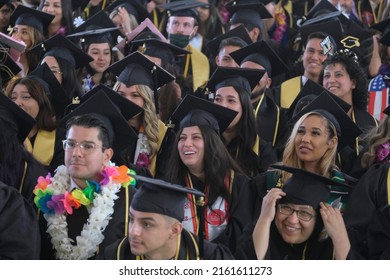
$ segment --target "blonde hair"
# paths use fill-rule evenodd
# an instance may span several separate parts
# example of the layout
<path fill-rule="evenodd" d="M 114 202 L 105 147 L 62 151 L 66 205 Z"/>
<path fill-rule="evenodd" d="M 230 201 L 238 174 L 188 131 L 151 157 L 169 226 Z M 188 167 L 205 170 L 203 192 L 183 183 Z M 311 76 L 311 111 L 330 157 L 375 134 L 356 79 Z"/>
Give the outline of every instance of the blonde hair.
<path fill-rule="evenodd" d="M 328 140 L 330 140 L 334 137 L 337 137 L 336 129 L 332 122 L 318 112 L 310 112 L 303 115 L 295 124 L 292 131 L 290 136 L 287 141 L 283 155 L 282 164 L 298 168 L 303 168 L 303 162 L 299 158 L 296 152 L 295 147 L 295 139 L 297 135 L 299 128 L 306 119 L 310 116 L 317 116 L 321 118 L 321 120 L 325 122 L 328 134 L 329 135 Z M 337 146 L 338 145 L 334 145 L 334 147 L 327 150 L 322 157 L 319 163 L 319 167 L 321 171 L 321 176 L 329 177 L 331 173 L 331 170 L 337 168 L 336 164 Z M 282 182 L 284 182 L 291 177 L 291 174 L 287 172 L 282 172 Z"/>

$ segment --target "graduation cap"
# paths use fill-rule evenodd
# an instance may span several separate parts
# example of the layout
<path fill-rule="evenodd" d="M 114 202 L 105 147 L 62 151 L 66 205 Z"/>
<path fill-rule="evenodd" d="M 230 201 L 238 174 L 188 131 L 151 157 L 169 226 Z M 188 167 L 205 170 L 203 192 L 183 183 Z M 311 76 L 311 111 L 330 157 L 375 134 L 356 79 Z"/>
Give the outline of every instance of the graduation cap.
<path fill-rule="evenodd" d="M 32 49 L 32 52 L 39 54 L 39 57 L 43 58 L 49 56 L 59 57 L 67 61 L 71 64 L 71 66 L 77 69 L 93 61 L 93 58 L 87 54 L 76 45 L 64 36 L 58 34 L 46 40 Z"/>
<path fill-rule="evenodd" d="M 331 195 L 332 187 L 337 186 L 343 187 L 347 192 L 351 190 L 351 188 L 348 184 L 325 177 L 318 174 L 307 171 L 303 169 L 282 165 L 271 165 L 272 168 L 282 170 L 293 174 L 283 185 L 282 190 L 287 194 L 278 203 L 291 203 L 301 205 L 309 205 L 318 210 L 320 202 L 328 202 Z"/>
<path fill-rule="evenodd" d="M 118 152 L 132 144 L 135 139 L 137 139 L 137 135 L 131 127 L 123 116 L 118 108 L 104 92 L 98 92 L 84 102 L 80 104 L 71 112 L 65 116 L 61 120 L 61 125 L 65 127 L 68 120 L 73 117 L 82 115 L 87 114 L 96 114 L 106 125 L 109 132 L 110 142 L 114 144 L 112 148 Z"/>
<path fill-rule="evenodd" d="M 15 25 L 24 25 L 32 27 L 36 29 L 42 33 L 43 35 L 44 31 L 44 28 L 47 28 L 55 16 L 38 10 L 37 9 L 29 8 L 23 5 L 18 5 L 17 7 L 11 15 L 10 20 Z"/>
<path fill-rule="evenodd" d="M 204 88 L 208 90 L 215 93 L 219 88 L 233 86 L 242 88 L 251 93 L 260 80 L 264 74 L 266 70 L 244 68 L 230 67 L 218 67 L 211 76 L 208 82 Z"/>
<path fill-rule="evenodd" d="M 67 36 L 67 38 L 77 38 L 81 41 L 82 45 L 89 45 L 93 43 L 108 43 L 112 46 L 116 45 L 118 36 L 120 36 L 119 28 L 115 26 L 111 20 L 104 11 L 101 10 L 88 19 L 75 29 L 73 33 Z"/>
<path fill-rule="evenodd" d="M 385 45 L 390 46 L 390 18 L 388 18 L 384 20 L 371 26 L 370 28 L 380 31 L 382 34 L 380 41 L 381 43 Z"/>
<path fill-rule="evenodd" d="M 322 0 L 319 2 L 314 6 L 310 9 L 306 16 L 307 19 L 310 19 L 315 17 L 319 15 L 329 14 L 329 13 L 337 11 L 339 12 L 337 8 L 331 3 L 327 0 Z"/>
<path fill-rule="evenodd" d="M 17 134 L 18 139 L 22 144 L 26 138 L 37 121 L 33 118 L 27 113 L 22 109 L 14 102 L 4 94 L 0 92 L 0 118 L 9 124 L 8 128 L 15 130 Z"/>
<path fill-rule="evenodd" d="M 170 183 L 162 180 L 150 178 L 138 175 L 132 175 L 136 180 L 144 183 L 139 187 L 132 200 L 131 206 L 134 210 L 142 212 L 156 213 L 174 218 L 182 222 L 184 218 L 184 205 L 187 194 L 192 194 L 199 197 L 205 197 L 205 194 L 195 189 L 189 188 L 179 185 Z"/>
<path fill-rule="evenodd" d="M 232 1 L 226 4 L 225 6 L 232 16 L 231 15 L 230 24 L 246 23 L 251 24 L 256 27 L 261 28 L 262 24 L 261 20 L 263 19 L 272 18 L 272 16 L 265 7 L 262 3 L 257 0 L 242 0 L 240 1 Z"/>
<path fill-rule="evenodd" d="M 4 85 L 8 82 L 21 71 L 21 69 L 8 53 L 8 49 L 1 47 L 0 48 L 0 70 L 1 80 L 0 82 Z"/>
<path fill-rule="evenodd" d="M 203 125 L 208 126 L 214 130 L 218 134 L 222 134 L 224 130 L 228 127 L 233 120 L 237 114 L 237 112 L 233 110 L 227 108 L 204 99 L 199 98 L 192 95 L 186 95 L 169 119 L 169 122 L 174 125 L 177 132 L 180 128 L 185 127 L 198 126 Z"/>
<path fill-rule="evenodd" d="M 119 11 L 117 10 L 121 7 L 124 7 L 128 13 L 132 15 L 136 18 L 138 23 L 144 20 L 149 17 L 149 13 L 148 12 L 138 1 L 134 0 L 117 0 L 112 3 L 112 4 L 105 8 L 105 11 L 109 14 L 110 14 L 115 11 Z"/>
<path fill-rule="evenodd" d="M 0 7 L 3 7 L 1 6 L 8 4 L 12 9 L 12 6 L 14 10 L 15 7 L 12 5 L 11 0 L 0 0 Z"/>
<path fill-rule="evenodd" d="M 382 112 L 388 115 L 390 118 L 390 105 Z"/>
<path fill-rule="evenodd" d="M 196 0 L 181 0 L 179 1 L 172 1 L 168 3 L 157 6 L 160 8 L 166 9 L 167 11 L 168 17 L 174 16 L 183 17 L 191 17 L 195 19 L 199 24 L 200 22 L 200 17 L 199 12 L 195 9 L 198 7 L 202 7 L 210 5 L 207 3 L 200 2 Z"/>
<path fill-rule="evenodd" d="M 160 40 L 161 39 L 152 38 L 138 39 L 138 36 L 135 40 L 131 41 L 130 46 L 130 53 L 138 51 L 145 55 L 160 58 L 161 60 L 173 65 L 175 62 L 175 57 L 185 55 L 191 53 L 183 48 L 180 48 L 174 45 Z"/>
<path fill-rule="evenodd" d="M 309 79 L 308 79 L 290 106 L 287 110 L 286 113 L 289 118 L 292 118 L 307 105 L 322 93 L 325 92 L 340 106 L 343 111 L 347 113 L 351 109 L 351 105 L 329 91 L 323 87 L 319 84 Z M 308 96 L 311 97 L 304 98 Z"/>
<path fill-rule="evenodd" d="M 266 41 L 262 40 L 251 44 L 246 47 L 240 49 L 229 54 L 235 60 L 237 64 L 241 64 L 247 61 L 251 61 L 264 67 L 270 77 L 282 74 L 288 71 L 288 68 L 285 64 L 269 45 Z"/>
<path fill-rule="evenodd" d="M 353 144 L 355 140 L 362 132 L 351 119 L 346 113 L 338 104 L 330 94 L 324 91 L 316 98 L 293 117 L 290 122 L 295 123 L 300 117 L 309 112 L 315 111 L 323 116 L 333 123 L 336 129 L 338 136 L 338 145 L 339 149 L 345 147 L 346 145 Z"/>
<path fill-rule="evenodd" d="M 222 41 L 226 39 L 235 37 L 239 38 L 248 45 L 252 43 L 252 40 L 249 35 L 247 31 L 243 25 L 241 25 L 223 34 L 222 34 L 209 41 L 207 44 L 207 46 L 209 50 L 213 57 L 214 57 L 218 56 L 220 49 L 220 45 Z"/>
<path fill-rule="evenodd" d="M 143 108 L 140 107 L 126 98 L 122 96 L 108 87 L 102 84 L 99 84 L 83 95 L 80 99 L 80 104 L 84 103 L 94 95 L 104 93 L 118 108 L 126 120 L 130 120 L 130 119 L 144 111 Z"/>
<path fill-rule="evenodd" d="M 39 78 L 39 82 L 41 82 L 44 87 L 48 87 L 49 93 L 48 91 L 48 96 L 50 101 L 53 106 L 55 113 L 58 119 L 63 118 L 66 106 L 72 102 L 67 95 L 64 89 L 58 81 L 48 65 L 44 63 L 35 68 L 32 72 L 29 72 L 28 77 L 32 78 L 35 77 Z"/>

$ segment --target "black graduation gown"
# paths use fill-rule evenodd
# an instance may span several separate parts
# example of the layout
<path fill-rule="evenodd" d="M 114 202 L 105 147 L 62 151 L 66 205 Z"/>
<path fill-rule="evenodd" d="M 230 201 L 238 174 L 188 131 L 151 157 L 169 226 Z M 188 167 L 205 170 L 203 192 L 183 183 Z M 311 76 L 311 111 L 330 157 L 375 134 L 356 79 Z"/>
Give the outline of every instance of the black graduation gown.
<path fill-rule="evenodd" d="M 211 242 L 218 244 L 222 244 L 228 247 L 233 254 L 236 249 L 238 240 L 240 237 L 243 229 L 248 223 L 252 221 L 253 213 L 253 195 L 250 188 L 250 179 L 244 175 L 235 173 L 232 185 L 231 201 L 228 209 L 230 219 L 225 230 L 221 232 L 219 236 L 212 240 Z M 204 187 L 202 182 L 194 176 L 191 176 L 194 188 L 201 191 L 204 191 Z"/>
<path fill-rule="evenodd" d="M 114 243 L 108 246 L 97 255 L 96 259 L 103 260 L 135 260 L 136 256 L 131 253 L 130 245 L 127 236 L 120 239 Z M 179 260 L 195 260 L 199 258 L 199 257 L 196 253 L 198 245 L 197 242 L 197 238 L 183 228 L 178 259 Z M 204 240 L 204 260 L 235 260 L 232 254 L 226 246 L 219 244 L 215 244 Z M 196 241 L 196 244 L 194 244 L 193 239 L 189 236 L 192 235 Z M 187 259 L 187 252 L 189 257 Z"/>
<path fill-rule="evenodd" d="M 367 235 L 368 259 L 379 259 L 390 260 L 390 208 L 388 204 L 380 209 L 377 210 L 373 216 L 372 220 L 368 226 Z"/>
<path fill-rule="evenodd" d="M 30 204 L 30 205 L 35 207 L 34 204 L 34 196 L 33 191 L 35 187 L 37 184 L 38 178 L 41 176 L 45 177 L 48 173 L 49 172 L 48 167 L 46 167 L 37 161 L 35 160 L 30 160 L 28 161 L 27 162 L 27 167 L 22 187 L 19 191 L 22 195 Z"/>
<path fill-rule="evenodd" d="M 39 259 L 40 247 L 40 239 L 38 222 L 35 211 L 31 205 L 21 196 L 15 188 L 6 185 L 2 182 L 0 182 L 0 259 L 17 259 L 22 260 Z"/>
<path fill-rule="evenodd" d="M 126 187 L 127 188 L 121 187 L 119 194 L 117 192 L 118 198 L 115 202 L 113 215 L 107 226 L 103 232 L 104 238 L 103 242 L 99 246 L 98 252 L 108 245 L 114 242 L 127 234 L 128 228 L 128 213 L 131 202 L 136 189 L 130 186 Z M 76 241 L 76 238 L 81 232 L 84 225 L 89 217 L 89 214 L 85 206 L 81 206 L 79 209 L 75 209 L 72 215 L 67 215 L 68 231 L 69 238 Z M 47 223 L 41 212 L 39 215 L 39 220 L 41 232 L 42 245 L 41 252 L 41 259 L 55 259 L 55 253 L 52 247 L 50 234 L 46 233 L 47 227 Z"/>

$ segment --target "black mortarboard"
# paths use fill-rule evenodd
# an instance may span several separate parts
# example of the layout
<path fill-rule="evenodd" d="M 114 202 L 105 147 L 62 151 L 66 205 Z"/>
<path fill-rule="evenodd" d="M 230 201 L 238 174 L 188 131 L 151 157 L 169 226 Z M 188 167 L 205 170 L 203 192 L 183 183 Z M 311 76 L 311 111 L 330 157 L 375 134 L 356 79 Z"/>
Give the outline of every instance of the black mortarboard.
<path fill-rule="evenodd" d="M 12 14 L 10 18 L 10 21 L 16 25 L 24 25 L 32 27 L 38 30 L 39 31 L 43 34 L 44 33 L 44 29 L 48 27 L 48 26 L 54 18 L 56 16 L 37 10 L 38 9 L 29 8 L 23 5 L 18 5 L 17 7 Z"/>
<path fill-rule="evenodd" d="M 168 3 L 160 5 L 158 7 L 166 9 L 169 17 L 172 16 L 193 17 L 199 24 L 200 20 L 200 17 L 199 12 L 195 9 L 198 7 L 207 6 L 210 4 L 206 3 L 200 2 L 196 0 L 182 0 L 178 1 L 172 1 Z"/>
<path fill-rule="evenodd" d="M 131 205 L 132 209 L 142 212 L 156 213 L 174 218 L 181 222 L 184 220 L 184 204 L 188 193 L 201 197 L 205 197 L 204 193 L 194 189 L 170 183 L 162 180 L 150 178 L 138 175 L 131 175 L 137 180 L 144 183 L 139 187 L 132 200 Z"/>
<path fill-rule="evenodd" d="M 315 111 L 325 117 L 335 125 L 338 134 L 338 145 L 339 149 L 345 147 L 346 145 L 353 144 L 355 140 L 362 132 L 356 125 L 342 108 L 338 104 L 328 92 L 324 91 L 315 99 L 309 104 L 305 107 L 292 118 L 291 122 L 294 123 L 303 115 L 309 112 Z"/>
<path fill-rule="evenodd" d="M 73 117 L 82 115 L 87 114 L 97 114 L 101 120 L 105 123 L 108 129 L 113 146 L 114 150 L 118 152 L 132 144 L 133 141 L 136 141 L 137 135 L 131 127 L 123 116 L 118 108 L 110 99 L 105 93 L 99 91 L 90 98 L 85 101 L 78 106 L 71 112 L 65 116 L 61 120 L 61 125 L 65 127 L 68 120 Z"/>
<path fill-rule="evenodd" d="M 322 0 L 319 2 L 314 6 L 310 9 L 306 16 L 307 19 L 310 19 L 315 17 L 319 15 L 328 14 L 328 13 L 338 11 L 338 9 L 331 3 L 327 0 Z"/>
<path fill-rule="evenodd" d="M 287 194 L 280 200 L 280 203 L 289 203 L 301 205 L 309 205 L 318 210 L 320 202 L 328 203 L 331 193 L 332 186 L 341 186 L 350 190 L 351 188 L 348 184 L 325 177 L 318 174 L 307 171 L 303 169 L 282 165 L 271 165 L 272 168 L 287 171 L 293 175 L 283 184 L 282 190 Z"/>
<path fill-rule="evenodd" d="M 311 101 L 312 101 L 322 93 L 325 92 L 340 106 L 343 111 L 347 113 L 351 109 L 351 105 L 343 100 L 337 96 L 333 94 L 319 84 L 309 79 L 308 79 L 304 86 L 303 86 L 298 94 L 288 109 L 286 113 L 289 118 L 294 117 L 296 113 L 298 113 L 305 106 L 309 104 L 308 100 L 304 101 L 303 99 L 307 96 L 314 96 Z M 307 104 L 302 104 L 304 102 Z"/>
<path fill-rule="evenodd" d="M 113 12 L 114 10 L 118 10 L 120 7 L 124 7 L 127 11 L 128 13 L 132 15 L 136 18 L 138 23 L 142 22 L 144 20 L 149 17 L 149 14 L 147 10 L 139 3 L 135 0 L 117 0 L 112 3 L 112 4 L 105 8 L 105 11 L 109 14 Z"/>
<path fill-rule="evenodd" d="M 255 42 L 245 47 L 231 53 L 229 54 L 239 65 L 246 61 L 250 61 L 260 65 L 264 67 L 270 77 L 282 74 L 288 71 L 288 68 L 285 64 L 281 59 L 269 45 L 266 41 L 262 40 L 261 41 Z"/>
<path fill-rule="evenodd" d="M 15 130 L 17 134 L 18 139 L 22 144 L 35 124 L 35 120 L 27 113 L 22 109 L 14 102 L 0 91 L 0 118 L 5 121 L 9 124 L 9 128 Z"/>
<path fill-rule="evenodd" d="M 138 39 L 138 36 L 135 40 L 131 41 L 130 46 L 130 53 L 137 51 L 141 52 L 142 54 L 154 57 L 157 57 L 166 62 L 170 64 L 175 64 L 175 57 L 191 53 L 183 48 L 180 48 L 174 45 L 160 40 L 155 38 Z"/>
<path fill-rule="evenodd" d="M 50 101 L 53 106 L 55 113 L 58 119 L 63 118 L 66 106 L 70 104 L 71 102 L 64 89 L 59 82 L 47 64 L 43 63 L 36 68 L 28 74 L 28 77 L 38 77 L 40 82 L 41 82 L 45 88 L 47 86 L 49 91 L 48 96 Z"/>
<path fill-rule="evenodd" d="M 204 99 L 199 98 L 192 95 L 186 95 L 185 97 L 178 106 L 170 118 L 170 122 L 174 124 L 177 131 L 179 128 L 184 127 L 198 126 L 203 125 L 208 126 L 214 130 L 218 134 L 222 134 L 224 130 L 228 127 L 233 120 L 237 114 L 237 112 L 233 110 L 227 108 Z"/>
<path fill-rule="evenodd" d="M 390 18 L 388 18 L 376 24 L 372 25 L 371 26 L 370 28 L 380 31 L 382 34 L 380 41 L 381 43 L 385 45 L 390 46 Z"/>
<path fill-rule="evenodd" d="M 388 115 L 390 118 L 390 105 L 382 112 Z"/>
<path fill-rule="evenodd" d="M 231 14 L 230 24 L 247 23 L 251 24 L 256 27 L 261 28 L 262 24 L 261 20 L 263 19 L 272 18 L 272 16 L 264 6 L 262 3 L 257 0 L 243 0 L 239 1 L 231 1 L 225 5 L 226 8 Z"/>
<path fill-rule="evenodd" d="M 250 37 L 248 33 L 243 25 L 240 25 L 240 26 L 224 33 L 214 38 L 207 43 L 207 47 L 212 55 L 214 57 L 218 56 L 220 49 L 220 45 L 222 41 L 228 38 L 237 37 L 244 41 L 247 45 L 252 43 L 252 39 Z"/>
<path fill-rule="evenodd" d="M 0 71 L 1 79 L 0 84 L 1 82 L 3 86 L 21 71 L 21 69 L 16 63 L 8 54 L 8 49 L 1 47 L 0 48 Z"/>
<path fill-rule="evenodd" d="M 33 48 L 33 52 L 41 54 L 38 56 L 41 58 L 48 56 L 52 56 L 59 57 L 67 61 L 76 69 L 88 64 L 90 62 L 94 59 L 91 57 L 72 42 L 70 40 L 59 34 L 58 34 L 46 40 L 42 43 Z"/>
<path fill-rule="evenodd" d="M 109 43 L 111 47 L 117 44 L 117 39 L 120 34 L 119 28 L 115 26 L 111 20 L 104 11 L 100 11 L 95 14 L 76 28 L 73 33 L 67 36 L 69 38 L 78 38 L 83 45 L 89 45 L 92 43 Z"/>
<path fill-rule="evenodd" d="M 218 67 L 211 76 L 205 88 L 214 93 L 220 88 L 223 87 L 233 86 L 242 88 L 246 90 L 250 93 L 255 87 L 258 83 L 264 74 L 266 70 L 244 68 L 230 67 Z"/>
<path fill-rule="evenodd" d="M 10 7 L 13 6 L 11 7 L 15 7 L 11 4 L 13 3 L 9 3 L 12 1 L 10 0 L 0 0 L 0 7 L 1 7 L 6 4 L 10 4 Z"/>
<path fill-rule="evenodd" d="M 114 91 L 106 86 L 102 84 L 100 84 L 95 87 L 86 93 L 80 98 L 80 102 L 81 104 L 99 92 L 104 92 L 107 96 L 119 109 L 126 120 L 128 120 L 142 112 L 143 112 L 143 108 L 140 107 L 126 98 L 122 96 L 118 93 Z"/>

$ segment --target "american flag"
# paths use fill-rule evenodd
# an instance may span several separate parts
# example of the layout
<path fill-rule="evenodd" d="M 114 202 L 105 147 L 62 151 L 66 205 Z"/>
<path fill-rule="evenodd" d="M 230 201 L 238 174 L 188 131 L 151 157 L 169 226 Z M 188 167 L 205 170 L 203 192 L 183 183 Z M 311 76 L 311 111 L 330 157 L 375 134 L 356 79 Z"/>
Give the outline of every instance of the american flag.
<path fill-rule="evenodd" d="M 379 120 L 383 119 L 385 114 L 384 115 L 383 111 L 389 104 L 390 96 L 390 92 L 383 79 L 383 75 L 378 75 L 378 76 L 372 79 L 369 84 L 369 95 L 368 112 L 377 119 Z"/>

